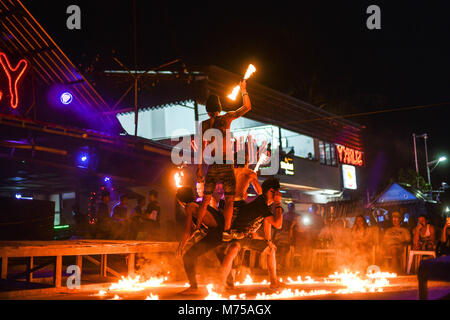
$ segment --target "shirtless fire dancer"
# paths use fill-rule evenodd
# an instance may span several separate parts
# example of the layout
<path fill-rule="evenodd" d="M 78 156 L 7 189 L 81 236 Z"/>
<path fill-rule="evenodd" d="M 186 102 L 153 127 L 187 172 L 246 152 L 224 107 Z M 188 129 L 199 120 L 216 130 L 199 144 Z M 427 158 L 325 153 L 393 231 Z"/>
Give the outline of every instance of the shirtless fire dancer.
<path fill-rule="evenodd" d="M 281 202 L 280 182 L 274 178 L 269 178 L 262 183 L 262 194 L 250 203 L 243 204 L 240 208 L 236 218 L 233 222 L 232 228 L 246 235 L 242 240 L 234 240 L 231 242 L 221 266 L 221 272 L 219 290 L 220 292 L 225 286 L 225 282 L 230 272 L 234 259 L 242 247 L 258 251 L 264 254 L 268 254 L 268 270 L 272 289 L 278 288 L 283 285 L 278 281 L 276 274 L 276 246 L 272 243 L 271 232 L 272 225 L 277 229 L 281 229 L 283 221 Z M 264 239 L 258 239 L 255 234 L 260 227 L 264 224 Z M 271 210 L 274 210 L 274 215 Z"/>
<path fill-rule="evenodd" d="M 199 212 L 196 226 L 198 229 L 201 225 L 213 192 L 217 183 L 221 181 L 225 192 L 224 225 L 224 230 L 222 238 L 223 241 L 229 241 L 233 239 L 233 232 L 230 230 L 233 212 L 233 204 L 235 195 L 236 181 L 233 168 L 234 156 L 228 155 L 232 163 L 227 162 L 227 150 L 231 148 L 229 145 L 227 149 L 227 141 L 226 137 L 230 135 L 230 127 L 232 121 L 242 116 L 251 110 L 251 104 L 249 96 L 246 89 L 246 80 L 240 81 L 240 87 L 243 99 L 243 106 L 237 110 L 228 112 L 223 115 L 219 115 L 222 109 L 219 97 L 215 95 L 210 95 L 206 103 L 206 110 L 210 118 L 202 122 L 202 138 L 206 130 L 211 129 L 217 129 L 221 132 L 223 139 L 223 144 L 215 146 L 213 157 L 219 151 L 218 155 L 222 155 L 218 163 L 214 163 L 209 165 L 205 180 L 205 184 L 204 197 Z M 197 170 L 197 178 L 199 182 L 203 181 L 202 164 L 200 163 Z M 208 141 L 203 141 L 201 151 L 202 149 L 201 159 L 204 160 L 203 153 L 205 148 L 208 144 Z M 210 143 L 215 143 L 214 137 Z"/>

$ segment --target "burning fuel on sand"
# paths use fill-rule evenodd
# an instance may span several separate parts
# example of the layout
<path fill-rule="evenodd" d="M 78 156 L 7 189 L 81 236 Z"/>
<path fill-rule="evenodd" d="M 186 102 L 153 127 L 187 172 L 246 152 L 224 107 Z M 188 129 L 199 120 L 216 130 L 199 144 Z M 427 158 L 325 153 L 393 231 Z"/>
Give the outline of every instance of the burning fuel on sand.
<path fill-rule="evenodd" d="M 292 278 L 288 277 L 284 279 L 280 278 L 285 287 L 274 292 L 267 293 L 263 291 L 255 293 L 253 292 L 250 297 L 245 293 L 226 295 L 218 291 L 212 283 L 206 285 L 207 295 L 203 300 L 264 300 L 285 299 L 329 295 L 333 294 L 338 295 L 342 295 L 354 293 L 372 293 L 381 292 L 390 285 L 389 279 L 397 277 L 396 273 L 391 273 L 378 271 L 361 275 L 358 272 L 346 271 L 340 273 L 336 272 L 327 277 L 314 279 L 309 276 Z M 127 293 L 166 287 L 189 287 L 188 283 L 181 285 L 169 282 L 168 276 L 156 277 L 152 277 L 148 279 L 143 279 L 139 275 L 132 277 L 123 277 L 116 283 L 111 284 L 108 290 L 101 290 L 92 296 L 103 297 L 110 300 L 120 300 L 126 298 Z M 255 282 L 251 276 L 247 275 L 243 282 L 235 282 L 235 287 L 240 288 L 254 286 L 268 286 L 271 284 L 266 280 L 259 282 Z M 310 284 L 325 286 L 327 289 L 313 290 L 306 291 L 306 290 L 295 288 L 289 288 L 289 286 L 304 285 L 312 285 Z M 160 300 L 159 295 L 152 292 L 149 292 L 145 300 Z"/>

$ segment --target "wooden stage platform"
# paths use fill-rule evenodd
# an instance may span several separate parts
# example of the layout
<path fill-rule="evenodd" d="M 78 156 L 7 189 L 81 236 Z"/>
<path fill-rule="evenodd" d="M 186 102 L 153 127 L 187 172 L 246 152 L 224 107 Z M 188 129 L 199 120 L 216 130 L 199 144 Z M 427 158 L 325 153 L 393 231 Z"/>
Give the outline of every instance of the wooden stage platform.
<path fill-rule="evenodd" d="M 116 254 L 123 254 L 127 255 L 128 273 L 134 272 L 136 254 L 143 253 L 175 253 L 178 243 L 174 242 L 135 241 L 121 240 L 67 240 L 65 241 L 0 241 L 0 256 L 2 261 L 1 268 L 1 279 L 7 279 L 8 267 L 8 258 L 28 258 L 26 277 L 27 281 L 33 282 L 33 272 L 49 264 L 38 266 L 34 266 L 33 257 L 55 257 L 54 266 L 54 283 L 55 287 L 61 287 L 62 267 L 62 256 L 75 256 L 77 265 L 82 271 L 82 260 L 84 258 L 100 266 L 100 274 L 105 277 L 108 272 L 116 276 L 121 275 L 107 266 L 107 255 Z M 100 261 L 90 257 L 92 255 L 101 255 Z"/>

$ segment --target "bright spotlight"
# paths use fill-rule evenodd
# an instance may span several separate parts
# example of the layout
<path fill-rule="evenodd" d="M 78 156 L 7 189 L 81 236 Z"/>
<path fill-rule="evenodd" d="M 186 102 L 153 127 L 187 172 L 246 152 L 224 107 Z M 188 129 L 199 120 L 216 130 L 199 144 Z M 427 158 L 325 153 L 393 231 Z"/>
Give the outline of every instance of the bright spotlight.
<path fill-rule="evenodd" d="M 304 216 L 302 219 L 302 223 L 306 226 L 310 225 L 311 223 L 311 218 L 308 216 Z"/>
<path fill-rule="evenodd" d="M 86 162 L 88 158 L 86 157 L 88 156 L 82 156 L 81 159 L 82 162 Z"/>
<path fill-rule="evenodd" d="M 439 162 L 445 161 L 448 159 L 444 156 L 443 156 L 439 158 Z"/>
<path fill-rule="evenodd" d="M 69 92 L 65 92 L 61 94 L 60 99 L 61 103 L 65 105 L 66 105 L 70 104 L 73 100 L 73 97 L 71 93 Z"/>
<path fill-rule="evenodd" d="M 104 182 L 109 182 L 110 180 L 110 178 L 109 177 L 105 177 L 104 180 Z"/>
<path fill-rule="evenodd" d="M 22 195 L 18 193 L 16 194 L 15 195 L 16 200 L 17 199 L 21 199 L 22 197 Z"/>

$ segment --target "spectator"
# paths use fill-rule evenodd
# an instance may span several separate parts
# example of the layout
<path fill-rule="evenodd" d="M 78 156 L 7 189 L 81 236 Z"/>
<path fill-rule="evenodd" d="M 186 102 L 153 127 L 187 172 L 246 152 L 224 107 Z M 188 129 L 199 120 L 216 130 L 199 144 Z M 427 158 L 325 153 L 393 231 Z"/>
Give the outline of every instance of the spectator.
<path fill-rule="evenodd" d="M 332 225 L 331 229 L 331 233 L 332 243 L 333 247 L 337 249 L 343 249 L 348 247 L 350 243 L 350 235 L 351 237 L 350 231 L 345 225 L 345 220 L 343 219 L 337 219 Z"/>
<path fill-rule="evenodd" d="M 288 264 L 287 261 L 289 250 L 292 243 L 290 235 L 290 229 L 294 219 L 295 215 L 295 203 L 288 203 L 288 211 L 284 213 L 282 229 L 280 230 L 276 230 L 274 236 L 275 244 L 277 248 L 277 252 L 276 250 L 278 264 L 282 270 L 286 268 Z"/>
<path fill-rule="evenodd" d="M 444 255 L 450 255 L 450 217 L 446 217 L 446 223 L 442 231 L 441 240 L 438 248 L 437 253 L 439 256 Z"/>
<path fill-rule="evenodd" d="M 143 197 L 141 197 L 137 199 L 137 204 L 135 208 L 133 210 L 130 215 L 130 220 L 129 239 L 133 239 L 134 240 L 138 239 L 138 234 L 140 230 L 141 229 L 143 216 L 146 199 Z"/>
<path fill-rule="evenodd" d="M 312 248 L 313 242 L 313 232 L 309 222 L 304 219 L 310 217 L 306 215 L 298 215 L 294 220 L 291 226 L 290 231 L 290 236 L 291 240 L 294 244 L 294 256 L 300 256 L 300 263 L 299 268 L 304 271 L 311 269 Z"/>
<path fill-rule="evenodd" d="M 114 223 L 112 232 L 113 236 L 113 239 L 118 239 L 122 240 L 126 239 L 128 232 L 128 207 L 127 209 L 128 197 L 124 194 L 119 197 L 119 203 L 114 206 L 112 210 L 111 217 Z"/>
<path fill-rule="evenodd" d="M 333 237 L 332 222 L 333 222 L 331 217 L 328 217 L 325 221 L 325 225 L 321 230 L 318 236 L 318 239 L 320 244 L 319 246 L 324 249 L 332 246 Z"/>
<path fill-rule="evenodd" d="M 158 238 L 158 234 L 160 229 L 160 205 L 158 201 L 158 192 L 155 190 L 150 190 L 149 193 L 149 203 L 146 209 L 145 214 L 146 221 L 149 228 L 148 230 L 152 239 L 154 239 Z"/>
<path fill-rule="evenodd" d="M 372 245 L 372 241 L 370 231 L 366 222 L 366 221 L 362 215 L 358 215 L 355 220 L 351 233 L 352 243 L 355 249 L 362 252 L 367 252 L 371 245 Z"/>
<path fill-rule="evenodd" d="M 413 231 L 413 246 L 414 250 L 429 250 L 427 251 L 435 250 L 436 241 L 435 234 L 435 230 L 432 225 L 428 223 L 428 218 L 424 215 L 420 215 L 418 219 L 418 223 L 416 227 Z"/>
<path fill-rule="evenodd" d="M 109 191 L 104 190 L 101 194 L 101 199 L 97 206 L 96 213 L 96 239 L 108 239 L 110 236 L 110 211 L 108 203 L 110 202 L 110 195 Z"/>
<path fill-rule="evenodd" d="M 392 212 L 392 227 L 388 228 L 385 232 L 383 238 L 382 243 L 384 254 L 392 257 L 392 266 L 393 271 L 400 273 L 401 271 L 401 267 L 404 256 L 403 257 L 405 247 L 410 244 L 411 236 L 409 230 L 401 226 L 401 216 L 399 212 Z"/>

